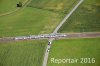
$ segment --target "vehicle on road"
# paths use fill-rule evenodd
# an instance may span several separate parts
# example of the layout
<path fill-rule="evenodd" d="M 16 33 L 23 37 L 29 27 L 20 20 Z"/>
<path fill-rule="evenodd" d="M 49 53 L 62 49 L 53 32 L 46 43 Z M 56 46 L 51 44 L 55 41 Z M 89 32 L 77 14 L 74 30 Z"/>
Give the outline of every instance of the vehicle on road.
<path fill-rule="evenodd" d="M 51 42 L 49 40 L 48 45 L 51 45 Z"/>
<path fill-rule="evenodd" d="M 47 51 L 48 53 L 50 50 L 50 48 L 48 48 Z"/>

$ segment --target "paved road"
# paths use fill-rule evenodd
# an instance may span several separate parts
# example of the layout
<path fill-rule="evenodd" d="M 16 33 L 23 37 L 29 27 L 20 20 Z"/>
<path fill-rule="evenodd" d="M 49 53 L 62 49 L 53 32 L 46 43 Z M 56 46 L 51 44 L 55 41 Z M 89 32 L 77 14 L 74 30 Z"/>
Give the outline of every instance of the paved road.
<path fill-rule="evenodd" d="M 59 33 L 55 34 L 45 34 L 35 35 L 23 36 L 12 37 L 8 37 L 0 38 L 0 42 L 6 42 L 13 41 L 26 40 L 35 40 L 40 39 L 38 40 L 43 39 L 55 38 L 62 37 L 66 37 L 68 35 L 64 34 L 59 34 L 61 33 L 57 34 Z"/>
<path fill-rule="evenodd" d="M 56 39 L 67 39 L 80 38 L 96 38 L 100 37 L 100 32 L 86 32 L 84 33 L 69 33 L 65 34 L 68 36 L 64 37 L 60 37 Z"/>
<path fill-rule="evenodd" d="M 93 38 L 100 37 L 100 32 L 85 32 L 83 33 L 60 33 L 56 35 L 57 34 L 50 35 L 52 34 L 45 34 L 39 35 L 25 36 L 9 37 L 1 38 L 0 39 L 0 43 L 3 42 L 9 42 L 12 41 L 10 42 L 14 41 L 25 40 L 36 40 L 49 39 L 50 43 L 51 42 L 55 39 L 65 39 L 78 38 Z M 58 36 L 57 37 L 57 35 L 58 35 Z M 64 35 L 66 36 L 63 36 Z M 52 38 L 52 36 L 53 36 L 53 37 Z"/>
<path fill-rule="evenodd" d="M 19 8 L 16 8 L 15 10 L 8 12 L 1 14 L 0 13 L 0 17 L 3 16 L 11 14 L 25 7 L 29 4 L 31 0 L 25 0 L 23 3 L 23 7 Z M 16 5 L 16 4 L 15 3 L 15 5 Z"/>
<path fill-rule="evenodd" d="M 56 28 L 52 34 L 56 34 L 57 32 L 60 28 L 66 21 L 71 15 L 78 7 L 83 1 L 84 0 L 80 0 L 78 4 L 70 11 L 70 13 L 65 16 L 65 17 Z M 43 64 L 42 66 L 47 66 L 47 64 L 49 52 L 46 51 L 52 46 L 50 45 L 51 46 L 47 46 L 44 57 Z M 54 39 L 49 39 L 49 40 L 52 44 L 52 41 L 55 39 L 53 38 Z"/>
<path fill-rule="evenodd" d="M 87 38 L 92 37 L 100 37 L 100 33 L 67 33 L 67 35 L 66 33 L 67 37 L 57 37 L 58 39 L 62 39 L 69 38 L 67 39 L 72 38 L 82 38 L 89 37 Z M 70 13 L 66 15 L 66 16 L 57 27 L 51 35 L 56 35 L 57 32 L 60 28 L 66 21 L 77 8 L 83 1 L 84 0 L 80 0 L 78 4 L 74 7 Z M 49 48 L 50 50 L 51 46 L 51 45 L 48 45 L 46 49 L 43 62 L 43 66 L 47 66 L 47 64 L 49 52 L 47 52 Z M 15 38 L 13 37 L 9 37 L 7 38 L 0 38 L 0 42 L 2 42 L 5 41 L 3 42 L 8 41 L 15 41 L 16 36 Z M 49 40 L 51 43 L 52 44 L 52 42 L 56 37 L 53 38 L 49 37 L 50 39 Z M 39 39 L 46 39 L 45 34 L 44 36 L 43 34 L 44 38 L 42 37 L 43 38 L 38 38 Z M 24 38 L 28 38 L 28 39 L 33 36 L 28 37 L 24 36 Z M 9 12 L 8 14 L 4 14 L 6 15 L 10 14 Z M 36 41 L 37 38 L 35 38 L 35 39 Z M 65 35 L 64 33 L 63 35 Z M 35 36 L 37 37 L 39 36 Z M 13 12 L 12 11 L 12 13 L 13 13 Z M 17 36 L 17 38 L 18 38 L 18 37 Z M 22 38 L 23 38 L 23 37 L 22 36 Z M 47 39 L 48 39 L 48 38 L 47 37 Z"/>

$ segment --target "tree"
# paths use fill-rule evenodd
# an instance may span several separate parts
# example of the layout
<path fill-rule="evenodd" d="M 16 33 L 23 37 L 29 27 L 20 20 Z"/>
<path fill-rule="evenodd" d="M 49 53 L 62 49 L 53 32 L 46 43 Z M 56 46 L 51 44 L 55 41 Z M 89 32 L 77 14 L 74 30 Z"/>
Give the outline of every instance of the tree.
<path fill-rule="evenodd" d="M 17 5 L 17 7 L 22 7 L 22 2 L 19 2 Z"/>

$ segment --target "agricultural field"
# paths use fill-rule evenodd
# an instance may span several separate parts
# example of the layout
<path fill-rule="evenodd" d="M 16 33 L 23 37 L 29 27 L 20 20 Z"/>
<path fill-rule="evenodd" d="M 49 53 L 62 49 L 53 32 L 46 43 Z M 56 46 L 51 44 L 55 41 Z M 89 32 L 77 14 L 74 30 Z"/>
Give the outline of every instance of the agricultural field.
<path fill-rule="evenodd" d="M 24 0 L 0 0 L 0 14 L 8 12 L 13 10 L 17 8 L 16 5 L 18 2 L 22 2 L 22 3 L 26 1 Z"/>
<path fill-rule="evenodd" d="M 52 45 L 48 46 L 53 42 L 51 41 L 43 40 L 39 40 L 41 38 L 38 38 L 38 41 L 36 38 L 39 37 L 39 34 L 49 34 L 53 32 L 55 28 L 59 27 L 58 25 L 64 18 L 75 6 L 80 0 L 12 0 L 0 0 L 0 66 L 42 66 L 43 60 L 46 56 L 46 59 L 48 59 L 47 56 L 48 55 L 44 56 L 45 53 L 48 54 L 49 54 L 48 66 L 100 66 L 100 62 L 99 64 L 100 58 L 99 59 L 100 52 L 99 54 L 100 46 L 100 38 L 91 38 L 73 39 L 67 39 L 55 40 L 53 38 L 49 38 L 50 40 L 54 40 Z M 71 16 L 60 29 L 58 32 L 64 33 L 69 32 L 91 32 L 96 31 L 96 32 L 100 31 L 100 24 L 99 20 L 100 14 L 99 15 L 100 9 L 100 1 L 98 0 L 84 0 L 84 1 L 79 7 Z M 96 62 L 97 63 L 89 64 L 88 63 L 82 64 L 79 63 L 75 64 L 62 64 L 51 63 L 51 58 L 91 58 L 95 58 Z M 22 7 L 17 7 L 17 6 L 19 2 L 22 4 Z M 34 34 L 38 36 L 35 36 L 34 40 L 31 40 Z M 15 37 L 16 38 L 15 41 L 12 40 L 15 40 L 11 38 L 11 37 Z M 25 40 L 27 36 L 29 39 Z M 48 53 L 49 49 L 50 49 L 50 54 Z M 22 38 L 22 39 L 20 42 L 19 39 Z M 48 49 L 48 51 L 45 52 L 45 50 Z M 17 36 L 22 36 L 18 38 Z M 6 14 L 6 13 L 10 13 L 11 14 Z M 41 37 L 45 37 L 44 35 Z M 1 15 L 4 14 L 6 15 Z M 1 41 L 3 40 L 4 42 Z"/>
<path fill-rule="evenodd" d="M 42 41 L 40 40 L 36 40 L 30 41 L 32 40 L 28 40 L 26 41 L 11 42 L 5 43 L 0 43 L 0 66 L 42 66 L 42 63 L 45 50 L 47 43 L 46 45 L 47 41 L 46 40 Z"/>
<path fill-rule="evenodd" d="M 75 1 L 77 0 L 32 0 L 30 4 L 27 6 L 29 7 L 41 9 L 47 10 L 55 12 L 64 13 L 65 14 L 69 12 L 79 1 L 80 0 Z"/>
<path fill-rule="evenodd" d="M 99 32 L 100 30 L 100 12 L 99 14 L 100 10 L 100 0 L 84 0 L 84 1 L 79 7 L 71 16 L 63 25 L 58 32 L 64 33 L 69 32 Z"/>
<path fill-rule="evenodd" d="M 64 17 L 66 15 L 64 12 L 66 12 L 67 14 L 66 10 L 67 9 L 68 9 L 67 11 L 69 10 L 79 1 L 71 0 L 62 0 L 64 1 L 58 0 L 32 0 L 26 7 L 19 10 L 18 11 L 5 16 L 0 16 L 0 37 L 3 38 L 1 37 L 16 36 L 20 36 L 34 34 L 40 34 L 49 33 L 53 32 L 53 31 L 60 22 Z M 5 7 L 2 6 L 4 5 L 0 6 L 0 7 L 4 8 L 4 10 L 4 12 L 7 10 L 13 9 L 14 8 L 16 4 L 15 3 L 19 1 L 19 0 L 15 2 L 7 0 L 11 3 L 12 3 L 14 4 L 10 4 L 9 6 L 5 5 Z M 11 8 L 8 7 L 10 7 L 10 5 L 13 7 Z M 10 9 L 5 9 L 6 8 L 8 8 Z M 5 2 L 1 3 L 3 4 Z M 1 11 L 3 11 L 3 10 L 0 10 Z M 53 10 L 55 11 L 50 11 Z M 59 11 L 61 12 L 57 12 L 58 11 Z M 63 13 L 62 12 L 63 11 L 64 11 Z M 66 4 L 67 3 L 69 4 Z M 72 5 L 73 3 L 73 6 Z M 42 8 L 39 8 L 40 7 Z"/>
<path fill-rule="evenodd" d="M 56 26 L 61 20 L 62 19 L 62 15 L 55 13 L 49 12 L 51 11 L 46 11 L 34 8 L 27 7 L 27 8 L 21 10 L 15 13 L 5 16 L 0 17 L 0 37 L 15 36 L 21 36 L 19 35 L 24 36 L 22 35 L 38 34 L 49 33 L 53 31 L 53 30 Z"/>
<path fill-rule="evenodd" d="M 100 50 L 99 52 L 100 48 L 100 38 L 84 38 L 82 39 L 66 39 L 58 40 L 54 41 L 50 50 L 49 58 L 48 63 L 48 65 L 46 66 L 100 66 L 100 56 L 99 58 L 100 54 Z M 75 58 L 79 58 L 77 59 L 82 58 L 95 58 L 95 62 L 93 59 L 93 63 L 58 63 L 60 64 L 55 63 L 51 63 L 51 58 L 60 59 L 73 58 L 71 59 Z M 79 60 L 78 62 L 80 62 Z"/>

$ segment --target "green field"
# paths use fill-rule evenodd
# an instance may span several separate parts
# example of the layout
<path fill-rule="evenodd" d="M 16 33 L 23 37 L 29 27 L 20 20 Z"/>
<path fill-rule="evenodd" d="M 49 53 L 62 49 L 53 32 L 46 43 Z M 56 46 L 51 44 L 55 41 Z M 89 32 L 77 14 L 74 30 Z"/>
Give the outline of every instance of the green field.
<path fill-rule="evenodd" d="M 60 1 L 56 0 L 32 0 L 27 7 L 21 9 L 16 12 L 13 13 L 5 16 L 0 16 L 0 37 L 16 36 L 26 35 L 35 34 L 40 34 L 49 33 L 53 32 L 53 31 L 59 23 L 64 17 L 66 14 L 64 13 L 66 13 L 79 1 L 71 0 L 62 0 L 64 1 L 58 0 Z M 4 7 L 3 7 L 4 5 L 0 6 L 0 7 L 5 8 L 3 9 L 5 10 L 4 11 L 12 9 L 12 8 L 9 8 L 11 6 L 9 6 L 5 5 L 6 6 Z M 13 1 L 8 1 L 13 4 L 10 4 L 12 6 L 15 7 L 16 3 L 15 5 L 16 1 L 13 3 Z M 2 4 L 3 4 L 7 4 L 3 2 Z M 8 7 L 9 9 L 4 9 Z M 62 5 L 62 6 L 59 5 L 63 4 Z M 40 7 L 42 8 L 37 8 Z M 54 9 L 49 9 L 52 8 Z M 68 9 L 67 11 L 65 10 Z M 55 11 L 50 11 L 53 10 Z M 60 11 L 59 9 L 60 7 Z M 3 11 L 2 9 L 1 11 Z M 47 2 L 49 3 L 46 3 Z M 66 4 L 67 3 L 69 4 Z M 37 5 L 38 4 L 40 5 Z M 57 12 L 58 11 L 60 12 Z"/>
<path fill-rule="evenodd" d="M 35 41 L 24 41 L 14 42 L 4 43 L 0 43 L 0 66 L 42 66 L 43 58 L 43 57 L 45 50 L 47 41 L 43 40 L 45 41 L 37 40 L 33 40 Z"/>
<path fill-rule="evenodd" d="M 11 36 L 27 35 L 34 34 L 49 33 L 53 31 L 53 30 L 56 26 L 61 20 L 63 16 L 60 14 L 55 13 L 48 11 L 46 11 L 39 9 L 27 7 L 15 13 L 5 16 L 0 17 L 0 37 Z"/>
<path fill-rule="evenodd" d="M 100 31 L 100 12 L 99 14 L 100 10 L 100 0 L 84 0 L 84 3 L 83 1 L 82 5 L 79 6 L 79 7 L 71 16 L 66 22 L 60 29 L 59 32 L 63 33 L 70 32 L 96 32 Z"/>
<path fill-rule="evenodd" d="M 22 3 L 26 0 L 0 0 L 0 14 L 4 13 L 9 12 L 16 9 L 17 8 L 16 5 L 17 3 L 22 2 Z"/>
<path fill-rule="evenodd" d="M 58 40 L 54 41 L 50 50 L 49 58 L 48 65 L 49 66 L 100 66 L 100 38 L 86 38 L 82 39 L 68 39 Z M 59 64 L 55 63 L 51 63 L 51 58 L 62 59 L 71 58 L 69 59 L 74 58 L 95 58 L 95 63 L 71 63 L 73 64 L 69 63 L 61 63 Z"/>
<path fill-rule="evenodd" d="M 52 11 L 61 13 L 65 13 L 65 14 L 69 12 L 79 1 L 80 0 L 75 1 L 77 0 L 32 0 L 30 4 L 27 6 L 29 7 L 41 9 Z"/>

